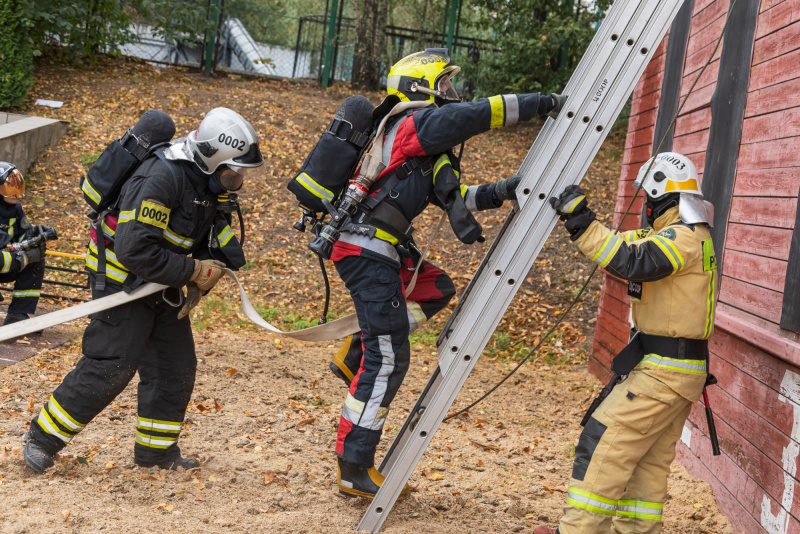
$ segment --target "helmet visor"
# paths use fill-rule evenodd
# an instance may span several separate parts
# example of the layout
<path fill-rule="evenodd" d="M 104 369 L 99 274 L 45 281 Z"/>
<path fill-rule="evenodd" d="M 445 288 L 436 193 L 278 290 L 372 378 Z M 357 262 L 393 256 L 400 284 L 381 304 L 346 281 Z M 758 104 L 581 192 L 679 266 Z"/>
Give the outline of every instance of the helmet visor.
<path fill-rule="evenodd" d="M 25 196 L 25 183 L 21 172 L 15 168 L 9 172 L 4 183 L 0 185 L 0 196 L 7 197 L 10 199 L 19 199 Z"/>
<path fill-rule="evenodd" d="M 247 169 L 243 167 L 228 165 L 218 167 L 216 173 L 220 186 L 226 191 L 238 191 L 243 185 Z"/>
<path fill-rule="evenodd" d="M 263 164 L 263 158 L 257 143 L 252 143 L 244 154 L 233 158 L 233 161 L 243 166 L 252 167 L 256 167 Z"/>
<path fill-rule="evenodd" d="M 451 76 L 445 76 L 438 81 L 437 88 L 439 92 L 439 97 L 447 100 L 459 102 L 461 101 L 461 99 L 453 85 L 451 80 Z"/>

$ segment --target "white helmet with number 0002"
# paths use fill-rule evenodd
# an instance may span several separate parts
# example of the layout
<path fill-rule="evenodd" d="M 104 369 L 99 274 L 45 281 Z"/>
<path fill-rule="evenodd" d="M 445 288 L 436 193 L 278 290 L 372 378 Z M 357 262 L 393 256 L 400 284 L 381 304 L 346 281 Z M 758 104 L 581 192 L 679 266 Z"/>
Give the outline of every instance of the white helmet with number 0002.
<path fill-rule="evenodd" d="M 193 161 L 204 174 L 212 175 L 222 165 L 237 168 L 248 168 L 257 167 L 263 164 L 263 158 L 259 148 L 258 137 L 252 125 L 239 114 L 227 108 L 214 108 L 205 115 L 198 128 L 190 133 L 187 138 L 177 140 L 165 153 L 167 159 Z"/>

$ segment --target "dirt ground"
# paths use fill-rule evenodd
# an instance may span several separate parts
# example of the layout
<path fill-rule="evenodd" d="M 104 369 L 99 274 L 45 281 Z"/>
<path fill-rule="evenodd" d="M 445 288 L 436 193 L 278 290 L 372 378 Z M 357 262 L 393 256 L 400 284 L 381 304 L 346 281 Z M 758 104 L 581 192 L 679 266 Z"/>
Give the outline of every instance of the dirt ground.
<path fill-rule="evenodd" d="M 54 469 L 41 476 L 30 471 L 21 457 L 22 436 L 47 397 L 80 358 L 80 336 L 85 319 L 56 332 L 72 340 L 56 348 L 32 337 L 26 351 L 39 343 L 44 352 L 0 370 L 0 533 L 67 532 L 352 532 L 366 508 L 366 500 L 342 498 L 336 490 L 334 446 L 339 412 L 347 390 L 326 368 L 338 344 L 309 344 L 280 338 L 251 326 L 237 308 L 231 285 L 223 281 L 193 315 L 199 364 L 197 379 L 181 439 L 183 453 L 201 459 L 202 467 L 189 473 L 136 468 L 131 460 L 136 422 L 136 380 L 64 450 Z M 315 324 L 325 298 L 316 262 L 305 249 L 306 237 L 290 229 L 299 213 L 285 187 L 349 88 L 323 90 L 285 82 L 254 81 L 232 77 L 209 80 L 193 73 L 112 60 L 88 69 L 38 63 L 36 85 L 20 111 L 70 120 L 70 131 L 58 146 L 40 157 L 27 176 L 32 183 L 28 211 L 35 223 L 55 225 L 60 233 L 57 250 L 81 253 L 86 239 L 84 208 L 75 184 L 96 156 L 146 109 L 159 106 L 175 118 L 180 136 L 190 131 L 209 108 L 224 105 L 239 111 L 257 127 L 267 159 L 266 180 L 249 182 L 242 200 L 246 218 L 248 264 L 241 277 L 263 316 L 285 330 Z M 581 416 L 599 386 L 585 368 L 601 279 L 597 279 L 578 308 L 535 357 L 505 385 L 467 415 L 443 424 L 410 481 L 414 489 L 409 499 L 396 505 L 384 526 L 384 532 L 527 532 L 538 522 L 555 526 L 564 503 Z M 454 406 L 465 406 L 498 381 L 536 342 L 576 292 L 589 268 L 561 232 L 556 230 Z M 665 533 L 733 533 L 728 521 L 719 513 L 709 487 L 674 463 L 665 515 Z M 513 174 L 540 126 L 527 124 L 490 133 L 468 143 L 464 156 L 465 182 L 481 183 Z M 440 317 L 412 337 L 412 366 L 390 412 L 379 458 L 396 433 L 436 365 L 435 338 L 446 317 Z M 609 223 L 621 161 L 622 141 L 616 137 L 605 144 L 583 183 L 593 192 L 593 207 Z M 459 290 L 464 289 L 487 246 L 467 247 L 446 234 L 434 238 L 430 258 L 452 275 Z M 333 316 L 349 312 L 349 302 L 333 274 Z M 505 213 L 490 213 L 480 216 L 490 242 L 499 228 Z M 419 219 L 423 246 L 438 215 L 432 208 Z M 63 109 L 51 110 L 32 106 L 36 98 L 64 100 Z M 65 295 L 86 299 L 86 293 L 61 291 Z M 11 346 L 0 344 L 0 356 L 11 353 Z M 49 301 L 43 310 L 68 305 Z"/>

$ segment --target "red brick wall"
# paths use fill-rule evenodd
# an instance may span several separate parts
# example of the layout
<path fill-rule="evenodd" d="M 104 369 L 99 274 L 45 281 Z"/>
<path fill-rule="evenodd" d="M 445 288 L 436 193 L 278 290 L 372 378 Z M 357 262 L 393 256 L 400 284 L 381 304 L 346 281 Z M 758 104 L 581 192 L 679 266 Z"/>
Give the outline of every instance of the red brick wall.
<path fill-rule="evenodd" d="M 727 230 L 715 331 L 710 341 L 712 372 L 719 378 L 720 386 L 709 389 L 723 455 L 712 456 L 702 403 L 694 407 L 678 449 L 678 458 L 693 471 L 711 484 L 722 510 L 731 518 L 737 532 L 779 534 L 800 533 L 800 482 L 797 466 L 800 461 L 800 336 L 781 330 L 779 326 L 789 250 L 795 222 L 800 178 L 800 0 L 761 0 L 741 144 L 737 159 L 737 169 Z M 615 225 L 631 199 L 633 178 L 651 152 L 668 36 L 635 89 L 616 210 Z M 606 274 L 603 285 L 590 370 L 604 380 L 611 358 L 627 340 L 629 308 L 626 284 Z M 716 86 L 720 52 L 698 82 L 676 123 L 673 150 L 690 156 L 702 175 L 711 119 L 709 102 Z M 728 10 L 729 0 L 697 0 L 694 9 L 681 88 L 681 102 L 716 44 Z M 638 224 L 640 202 L 626 219 L 625 230 Z"/>

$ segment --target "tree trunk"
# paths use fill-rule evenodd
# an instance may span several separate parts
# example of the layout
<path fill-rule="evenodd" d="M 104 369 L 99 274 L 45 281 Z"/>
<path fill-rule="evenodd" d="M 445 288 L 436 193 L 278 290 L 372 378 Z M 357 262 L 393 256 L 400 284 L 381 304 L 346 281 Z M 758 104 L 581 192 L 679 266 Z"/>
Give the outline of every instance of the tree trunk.
<path fill-rule="evenodd" d="M 352 82 L 355 87 L 371 90 L 380 90 L 380 62 L 386 58 L 386 36 L 385 31 L 388 14 L 388 0 L 364 0 L 362 12 L 358 23 L 352 73 Z"/>

